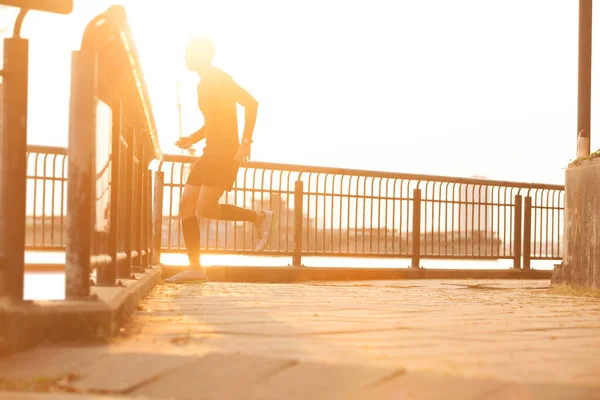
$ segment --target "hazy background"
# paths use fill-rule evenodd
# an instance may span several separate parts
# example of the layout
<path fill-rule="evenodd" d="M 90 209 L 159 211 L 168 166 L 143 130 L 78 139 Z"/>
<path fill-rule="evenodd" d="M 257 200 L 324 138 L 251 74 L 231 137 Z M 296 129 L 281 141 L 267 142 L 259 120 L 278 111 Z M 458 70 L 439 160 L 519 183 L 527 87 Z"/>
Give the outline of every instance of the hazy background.
<path fill-rule="evenodd" d="M 168 1 L 129 0 L 120 2 L 126 6 L 138 45 L 155 110 L 160 140 L 165 152 L 177 152 L 173 144 L 178 135 L 176 83 L 181 82 L 184 135 L 192 132 L 203 123 L 195 101 L 196 78 L 184 69 L 182 54 L 188 34 L 199 33 L 212 35 L 217 47 L 215 64 L 228 72 L 260 101 L 253 153 L 254 160 L 465 176 L 477 174 L 499 179 L 562 183 L 566 164 L 575 156 L 577 80 L 577 44 L 578 2 L 571 0 L 433 0 L 307 1 L 296 3 L 273 1 Z M 69 17 L 31 11 L 24 23 L 24 36 L 31 38 L 29 143 L 67 146 L 70 51 L 79 47 L 84 24 L 114 1 L 81 1 Z M 0 13 L 0 26 L 12 30 L 16 9 L 4 8 Z M 594 127 L 600 111 L 595 102 L 592 106 L 592 151 L 600 146 Z M 594 94 L 598 85 L 593 79 Z M 600 50 L 594 40 L 594 51 Z"/>

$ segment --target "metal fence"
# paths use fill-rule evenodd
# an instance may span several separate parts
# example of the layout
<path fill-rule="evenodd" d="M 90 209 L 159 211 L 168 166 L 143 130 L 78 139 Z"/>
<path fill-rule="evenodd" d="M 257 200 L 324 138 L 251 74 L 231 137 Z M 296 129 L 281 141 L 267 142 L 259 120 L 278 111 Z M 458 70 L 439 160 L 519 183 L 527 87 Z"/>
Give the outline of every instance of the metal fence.
<path fill-rule="evenodd" d="M 421 259 L 513 259 L 516 267 L 528 268 L 531 260 L 557 260 L 562 258 L 562 242 L 564 199 L 564 186 L 409 174 L 251 162 L 241 170 L 233 190 L 223 196 L 222 202 L 259 210 L 264 208 L 276 211 L 278 218 L 271 244 L 264 254 L 294 257 L 294 264 L 300 265 L 302 256 L 372 257 L 412 258 L 415 267 Z M 28 245 L 31 250 L 64 248 L 64 195 L 66 191 L 65 149 L 30 146 L 29 184 L 38 188 L 30 191 L 31 217 L 37 224 L 28 226 Z M 154 197 L 154 248 L 166 252 L 180 252 L 185 250 L 178 213 L 178 203 L 194 156 L 164 155 L 162 162 L 155 162 Z M 254 255 L 254 226 L 250 223 L 201 220 L 201 246 L 204 253 Z M 57 197 L 51 205 L 46 199 Z"/>
<path fill-rule="evenodd" d="M 25 242 L 28 250 L 64 250 L 66 243 L 65 233 L 66 227 L 67 160 L 67 148 L 27 145 L 27 202 L 26 233 Z"/>
<path fill-rule="evenodd" d="M 513 259 L 515 268 L 529 268 L 531 259 L 552 260 L 562 258 L 562 226 L 564 206 L 564 186 L 383 172 L 252 162 L 241 170 L 233 190 L 223 196 L 222 202 L 258 210 L 265 207 L 277 212 L 278 220 L 271 244 L 265 254 L 292 256 L 294 265 L 299 265 L 303 255 L 318 256 L 412 258 L 412 266 L 418 266 L 420 258 L 437 259 Z M 194 157 L 165 155 L 163 162 L 158 163 L 155 181 L 164 186 L 155 190 L 155 247 L 167 252 L 182 251 L 184 247 L 177 210 L 182 191 Z M 201 220 L 203 253 L 254 255 L 254 231 L 252 223 Z"/>

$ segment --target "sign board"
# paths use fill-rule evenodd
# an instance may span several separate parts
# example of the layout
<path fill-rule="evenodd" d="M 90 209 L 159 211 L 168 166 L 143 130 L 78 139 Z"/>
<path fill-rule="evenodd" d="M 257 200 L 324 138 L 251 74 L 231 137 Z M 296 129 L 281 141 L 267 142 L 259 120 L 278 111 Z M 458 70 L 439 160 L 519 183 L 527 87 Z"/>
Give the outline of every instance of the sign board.
<path fill-rule="evenodd" d="M 0 0 L 0 4 L 10 6 L 18 7 L 24 9 L 43 11 L 61 14 L 69 14 L 72 12 L 74 0 Z"/>

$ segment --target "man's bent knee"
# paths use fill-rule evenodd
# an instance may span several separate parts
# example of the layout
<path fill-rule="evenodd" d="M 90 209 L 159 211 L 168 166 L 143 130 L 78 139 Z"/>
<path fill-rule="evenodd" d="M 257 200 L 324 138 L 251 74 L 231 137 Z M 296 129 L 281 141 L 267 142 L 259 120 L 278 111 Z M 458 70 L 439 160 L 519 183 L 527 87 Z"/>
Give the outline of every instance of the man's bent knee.
<path fill-rule="evenodd" d="M 204 218 L 209 219 L 219 219 L 219 207 L 218 203 L 208 202 L 199 202 L 197 209 L 199 215 Z"/>

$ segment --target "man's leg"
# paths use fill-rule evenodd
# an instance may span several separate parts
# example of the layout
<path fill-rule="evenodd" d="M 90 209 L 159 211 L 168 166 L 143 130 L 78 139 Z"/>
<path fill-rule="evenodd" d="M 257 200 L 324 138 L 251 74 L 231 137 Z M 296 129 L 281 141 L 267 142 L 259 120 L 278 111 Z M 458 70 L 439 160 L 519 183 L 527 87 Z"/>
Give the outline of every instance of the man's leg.
<path fill-rule="evenodd" d="M 256 223 L 260 223 L 264 217 L 263 213 L 258 213 L 252 210 L 239 207 L 229 204 L 219 204 L 219 201 L 225 190 L 221 188 L 215 187 L 203 186 L 200 191 L 197 202 L 197 208 L 199 216 L 209 219 L 232 221 L 244 221 Z"/>
<path fill-rule="evenodd" d="M 197 200 L 201 191 L 201 187 L 187 184 L 184 188 L 180 201 L 179 208 L 179 214 L 181 221 L 183 236 L 191 268 L 200 268 L 200 239 L 198 221 L 196 213 L 196 206 Z"/>
<path fill-rule="evenodd" d="M 225 190 L 217 187 L 202 186 L 198 200 L 198 212 L 200 216 L 209 219 L 232 221 L 245 221 L 254 223 L 257 231 L 257 242 L 256 251 L 262 251 L 269 244 L 272 232 L 275 225 L 275 213 L 271 211 L 265 210 L 258 212 L 228 204 L 219 204 L 218 202 Z"/>
<path fill-rule="evenodd" d="M 165 280 L 166 283 L 189 283 L 206 282 L 207 278 L 206 274 L 200 264 L 200 239 L 198 222 L 196 214 L 196 205 L 200 190 L 200 186 L 186 184 L 183 191 L 179 206 L 179 214 L 181 221 L 184 240 L 190 264 L 190 268 L 175 275 Z"/>

